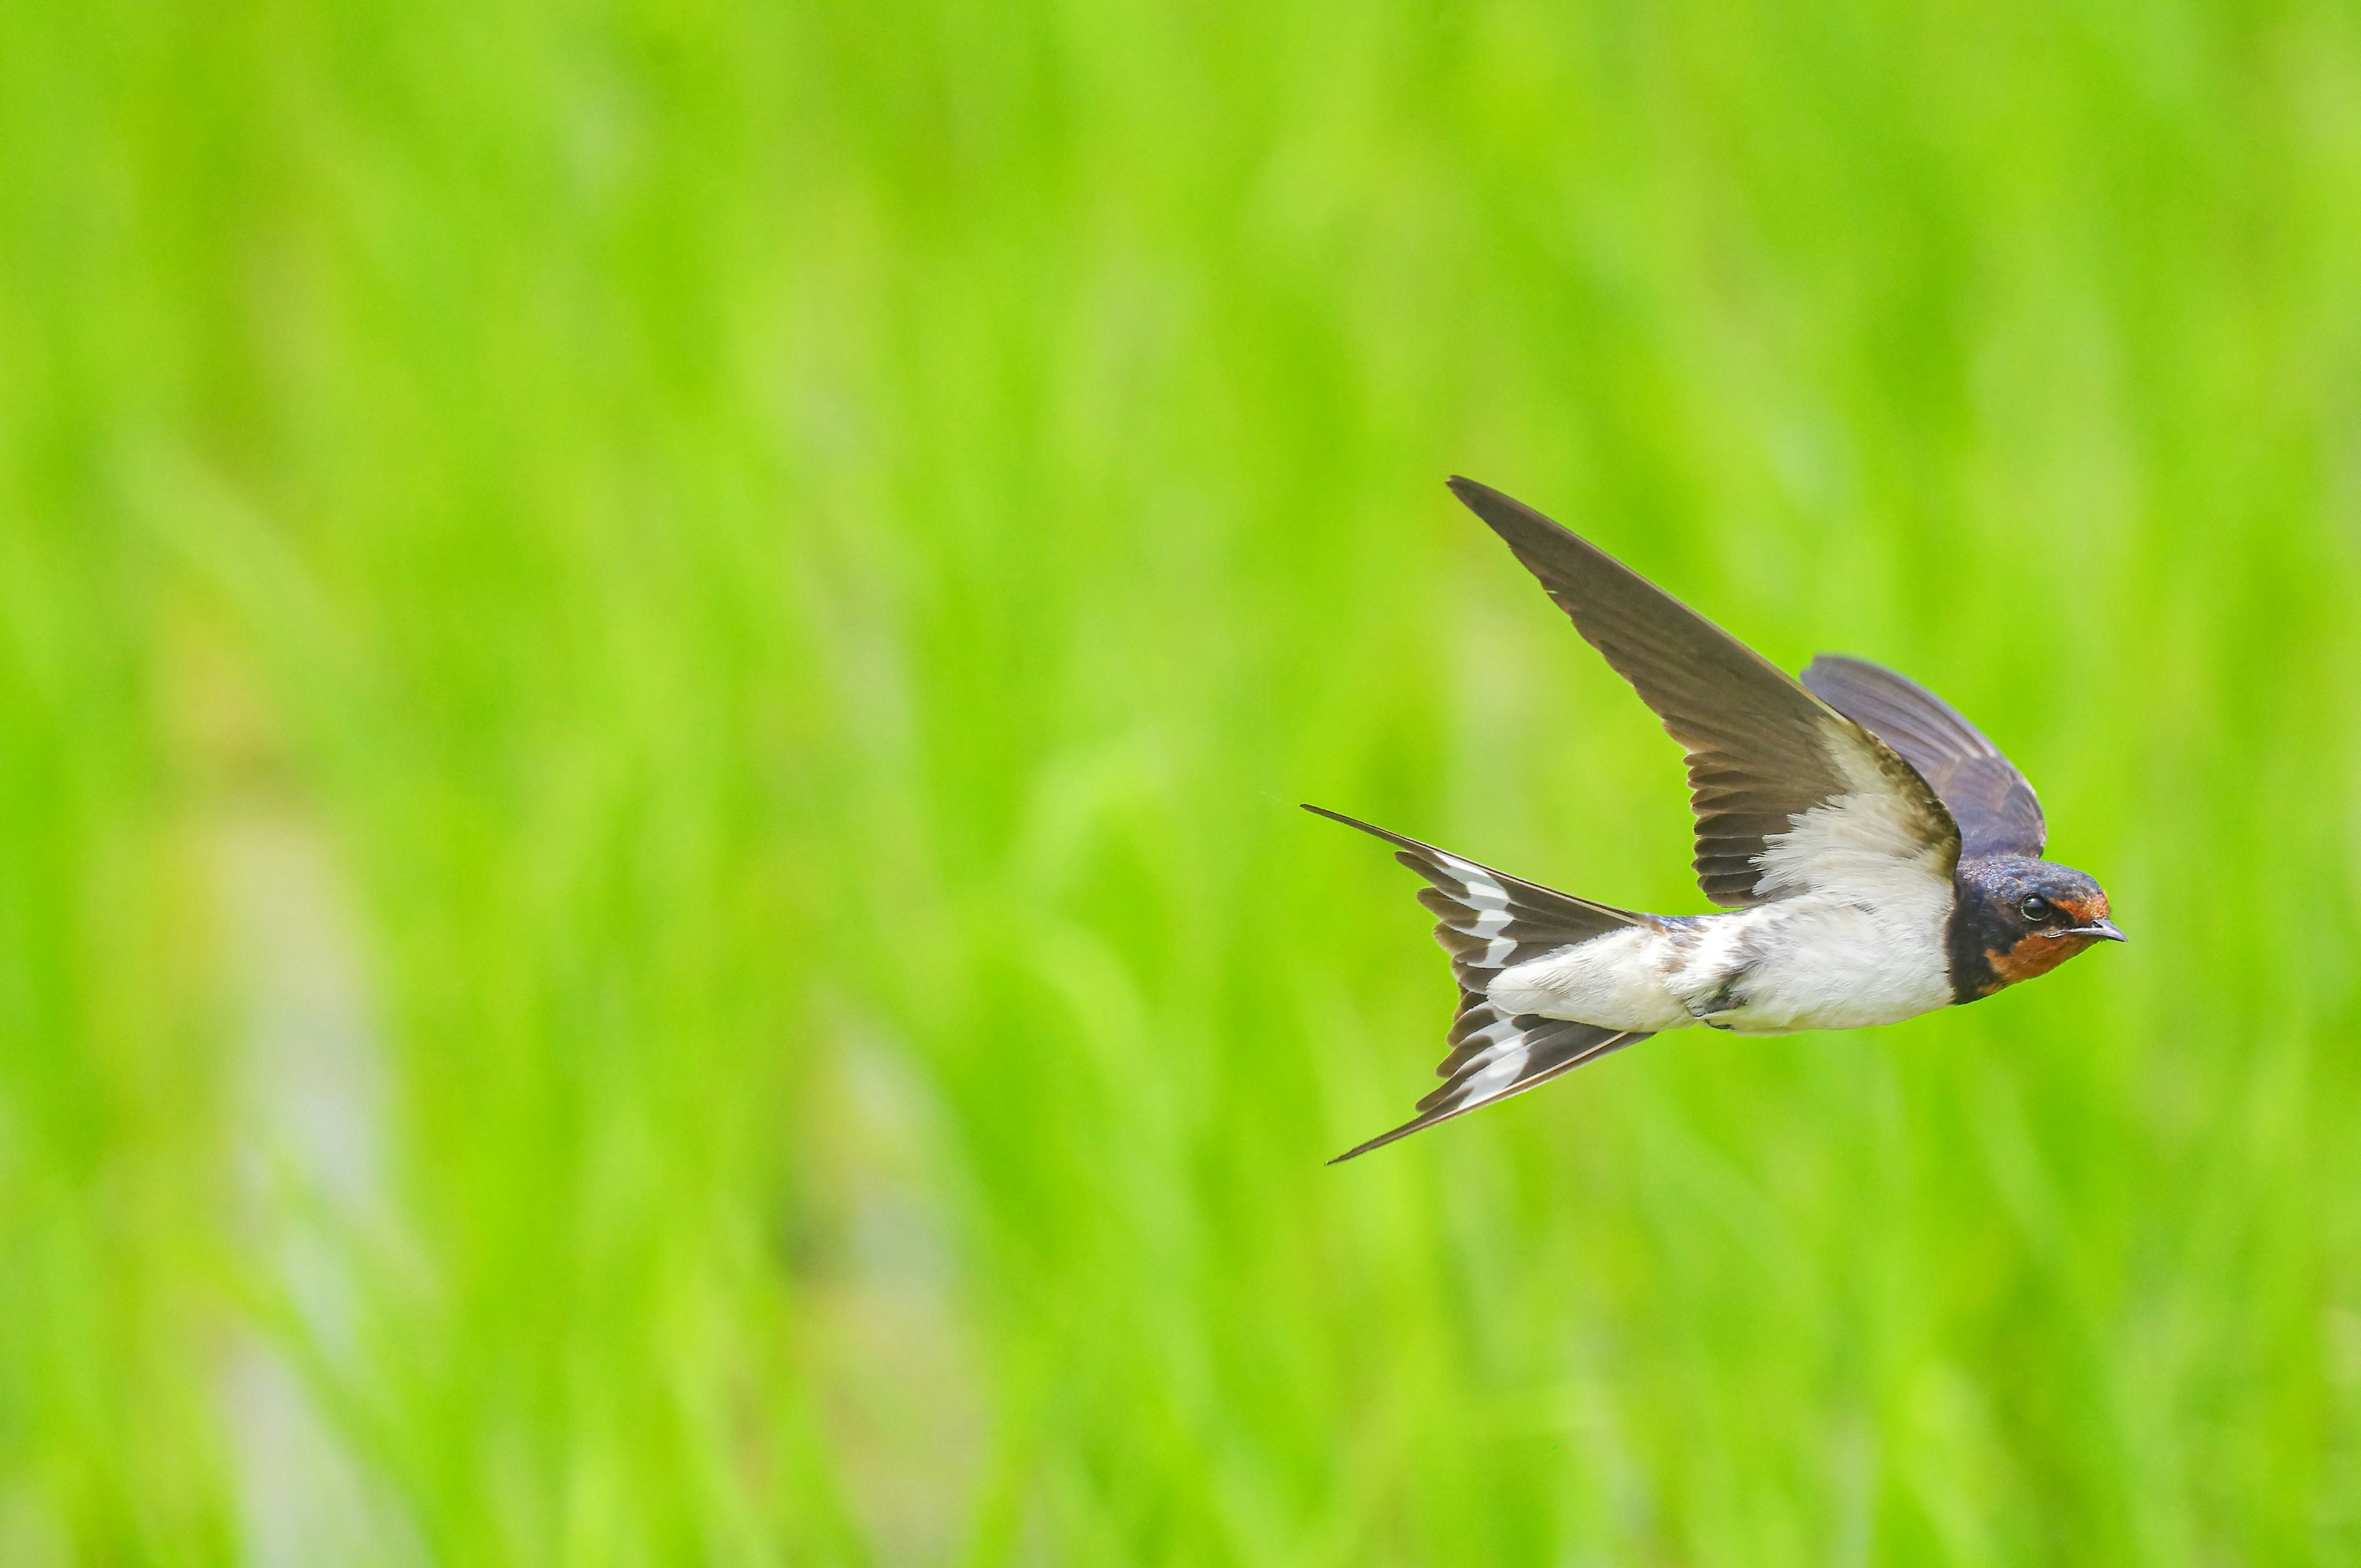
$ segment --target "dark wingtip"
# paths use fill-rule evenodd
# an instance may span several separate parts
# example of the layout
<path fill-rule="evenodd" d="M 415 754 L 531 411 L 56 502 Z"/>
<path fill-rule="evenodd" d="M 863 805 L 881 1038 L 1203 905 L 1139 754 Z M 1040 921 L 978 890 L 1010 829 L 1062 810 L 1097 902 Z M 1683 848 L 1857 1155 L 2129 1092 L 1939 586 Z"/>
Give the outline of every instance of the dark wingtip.
<path fill-rule="evenodd" d="M 1569 540 L 1588 555 L 1599 554 L 1595 548 L 1539 510 L 1494 488 L 1460 476 L 1453 476 L 1446 484 L 1455 497 L 1508 543 L 1513 552 L 1548 586 L 1551 577 L 1544 560 L 1535 553 Z"/>

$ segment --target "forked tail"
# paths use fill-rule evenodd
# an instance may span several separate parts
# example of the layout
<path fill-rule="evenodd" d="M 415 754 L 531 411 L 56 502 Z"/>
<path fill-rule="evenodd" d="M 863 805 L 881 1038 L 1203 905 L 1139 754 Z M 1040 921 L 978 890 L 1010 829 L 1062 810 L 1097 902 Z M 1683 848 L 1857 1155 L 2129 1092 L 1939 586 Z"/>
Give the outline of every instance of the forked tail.
<path fill-rule="evenodd" d="M 1488 868 L 1358 819 L 1308 804 L 1302 808 L 1371 834 L 1395 846 L 1397 860 L 1430 883 L 1417 896 L 1438 918 L 1434 937 L 1449 954 L 1462 999 L 1447 1038 L 1452 1049 L 1436 1070 L 1446 1081 L 1418 1102 L 1418 1116 L 1355 1147 L 1329 1163 L 1339 1163 L 1471 1110 L 1515 1095 L 1647 1036 L 1533 1014 L 1503 1015 L 1488 1000 L 1488 988 L 1501 970 L 1646 920 L 1636 913 L 1568 895 Z"/>

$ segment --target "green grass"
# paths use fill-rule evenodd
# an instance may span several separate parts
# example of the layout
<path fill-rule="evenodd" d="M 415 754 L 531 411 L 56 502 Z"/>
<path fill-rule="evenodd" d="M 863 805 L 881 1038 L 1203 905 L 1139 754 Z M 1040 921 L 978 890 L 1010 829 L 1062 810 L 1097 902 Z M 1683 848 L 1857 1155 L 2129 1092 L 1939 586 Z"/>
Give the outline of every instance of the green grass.
<path fill-rule="evenodd" d="M 32 5 L 0 18 L 0 1556 L 41 1563 L 2301 1564 L 2361 1559 L 2361 20 L 2323 4 L 1345 5 Z M 1976 1008 L 1874 1032 L 1762 1042 L 1680 1036 L 1341 1169 L 1321 1160 L 1399 1118 L 1427 1080 L 1451 995 L 1406 872 L 1292 803 L 1315 799 L 1601 899 L 1693 910 L 1676 750 L 1439 482 L 1463 471 L 1574 523 L 1793 668 L 1824 647 L 1894 662 L 1961 704 L 2036 779 L 2062 858 L 2101 876 L 2135 941 Z"/>

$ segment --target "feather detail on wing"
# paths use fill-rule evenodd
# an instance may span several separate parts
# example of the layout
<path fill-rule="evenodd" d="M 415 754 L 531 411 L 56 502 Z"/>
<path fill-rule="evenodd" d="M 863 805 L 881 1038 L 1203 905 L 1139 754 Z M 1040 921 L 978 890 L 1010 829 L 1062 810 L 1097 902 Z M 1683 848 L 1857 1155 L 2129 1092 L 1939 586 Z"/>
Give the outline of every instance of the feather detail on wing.
<path fill-rule="evenodd" d="M 1503 539 L 1591 644 L 1627 679 L 1686 751 L 1697 838 L 1696 871 L 1706 895 L 1723 905 L 1741 905 L 1899 871 L 1949 880 L 1959 853 L 1960 833 L 1940 798 L 1893 749 L 1750 649 L 1601 551 L 1522 503 L 1469 479 L 1453 478 L 1453 492 Z"/>
<path fill-rule="evenodd" d="M 1821 654 L 1803 672 L 1802 683 L 1828 705 L 1863 727 L 1905 758 L 1941 799 L 1960 827 L 1963 855 L 1971 859 L 2007 853 L 2039 858 L 2046 844 L 2046 823 L 2035 791 L 2021 772 L 1967 719 L 1931 692 L 1894 672 L 1871 663 L 1841 655 Z"/>

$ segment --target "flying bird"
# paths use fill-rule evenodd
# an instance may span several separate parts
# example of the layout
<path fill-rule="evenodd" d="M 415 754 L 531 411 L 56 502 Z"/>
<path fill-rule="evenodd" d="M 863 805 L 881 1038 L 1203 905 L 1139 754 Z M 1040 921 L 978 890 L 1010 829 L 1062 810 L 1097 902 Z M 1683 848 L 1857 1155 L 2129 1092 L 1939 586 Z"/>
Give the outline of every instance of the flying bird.
<path fill-rule="evenodd" d="M 1935 695 L 1894 672 L 1854 658 L 1820 654 L 1796 680 L 1588 542 L 1497 489 L 1455 477 L 1451 490 L 1500 537 L 1583 635 L 1631 685 L 1686 752 L 1699 884 L 1723 913 L 1669 916 L 1636 912 L 1557 892 L 1332 810 L 1304 806 L 1394 844 L 1397 860 L 1428 881 L 1418 898 L 1433 914 L 1461 994 L 1437 1088 L 1418 1102 L 1416 1117 L 1337 1157 L 1336 1163 L 1536 1086 L 1657 1033 L 1698 1024 L 1747 1036 L 1872 1026 L 1974 1001 L 2045 973 L 2099 941 L 2123 941 L 2100 885 L 2088 873 L 2044 860 L 2046 820 L 2028 781 L 1979 730 Z"/>

